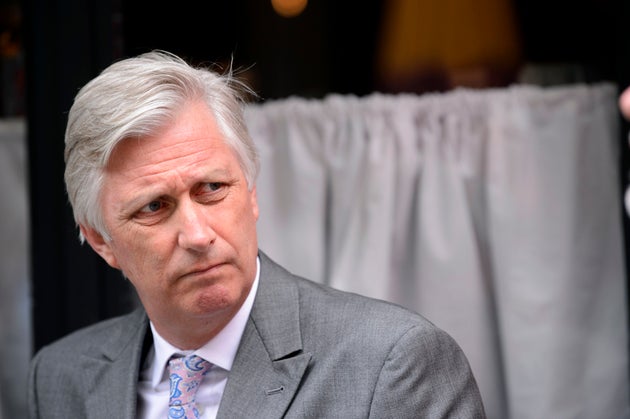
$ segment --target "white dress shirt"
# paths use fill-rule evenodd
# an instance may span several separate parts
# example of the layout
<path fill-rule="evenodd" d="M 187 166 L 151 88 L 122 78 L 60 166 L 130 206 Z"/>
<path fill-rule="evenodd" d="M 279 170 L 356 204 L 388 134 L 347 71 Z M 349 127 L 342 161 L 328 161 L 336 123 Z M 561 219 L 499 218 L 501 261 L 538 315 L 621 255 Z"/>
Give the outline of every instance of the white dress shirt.
<path fill-rule="evenodd" d="M 257 258 L 257 272 L 251 289 L 248 296 L 242 306 L 234 317 L 215 337 L 200 348 L 193 351 L 183 351 L 173 346 L 158 334 L 151 322 L 150 325 L 154 343 L 143 364 L 140 371 L 138 389 L 138 418 L 145 419 L 165 419 L 168 415 L 168 406 L 170 387 L 166 366 L 169 359 L 175 354 L 187 355 L 194 353 L 213 364 L 211 368 L 202 381 L 196 396 L 196 401 L 200 414 L 200 418 L 207 419 L 215 419 L 217 414 L 221 398 L 245 327 L 252 308 L 259 280 L 260 262 Z"/>

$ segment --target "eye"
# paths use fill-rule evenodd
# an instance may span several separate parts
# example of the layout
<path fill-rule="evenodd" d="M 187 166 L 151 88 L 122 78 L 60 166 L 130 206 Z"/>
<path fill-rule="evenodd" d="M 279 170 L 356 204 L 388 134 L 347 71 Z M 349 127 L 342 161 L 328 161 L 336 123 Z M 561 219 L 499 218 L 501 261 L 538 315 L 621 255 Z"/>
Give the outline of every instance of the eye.
<path fill-rule="evenodd" d="M 207 183 L 205 184 L 207 189 L 213 192 L 218 191 L 223 185 L 222 183 L 218 182 L 210 182 L 212 183 Z"/>
<path fill-rule="evenodd" d="M 149 202 L 134 213 L 132 217 L 136 222 L 146 225 L 152 225 L 161 221 L 168 217 L 172 210 L 173 206 L 172 201 L 165 197 L 161 197 Z"/>
<path fill-rule="evenodd" d="M 155 200 L 156 201 L 152 201 L 143 207 L 138 211 L 139 214 L 144 215 L 150 215 L 155 213 L 159 211 L 165 207 L 166 205 L 163 201 Z"/>
<path fill-rule="evenodd" d="M 154 201 L 152 202 L 146 206 L 147 210 L 151 212 L 154 212 L 160 209 L 161 207 L 161 203 L 157 201 Z"/>
<path fill-rule="evenodd" d="M 227 194 L 229 189 L 227 183 L 221 182 L 207 182 L 199 185 L 199 187 L 196 192 L 197 200 L 200 202 L 208 204 L 216 203 L 222 200 Z"/>

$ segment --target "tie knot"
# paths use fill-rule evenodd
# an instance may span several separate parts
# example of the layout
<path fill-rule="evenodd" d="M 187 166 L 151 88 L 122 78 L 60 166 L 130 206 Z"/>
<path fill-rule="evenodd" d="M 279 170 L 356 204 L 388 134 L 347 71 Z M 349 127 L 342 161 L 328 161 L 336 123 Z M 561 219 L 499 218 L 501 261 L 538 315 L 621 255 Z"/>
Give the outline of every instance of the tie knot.
<path fill-rule="evenodd" d="M 180 415 L 190 411 L 195 415 L 190 417 L 198 417 L 198 413 L 195 404 L 195 396 L 201 382 L 211 366 L 209 362 L 196 355 L 192 355 L 184 357 L 174 358 L 169 361 L 168 365 L 170 385 L 169 410 L 170 417 L 185 417 Z"/>
<path fill-rule="evenodd" d="M 183 357 L 177 357 L 169 359 L 169 373 L 184 373 L 189 377 L 196 376 L 201 377 L 207 372 L 211 365 L 208 361 L 196 355 L 191 355 Z"/>

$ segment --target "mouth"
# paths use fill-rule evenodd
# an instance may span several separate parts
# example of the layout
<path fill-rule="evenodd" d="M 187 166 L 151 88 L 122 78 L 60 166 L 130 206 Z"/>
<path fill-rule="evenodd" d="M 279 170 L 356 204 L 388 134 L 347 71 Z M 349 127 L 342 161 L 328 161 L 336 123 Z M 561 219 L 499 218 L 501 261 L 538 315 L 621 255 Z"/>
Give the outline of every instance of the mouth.
<path fill-rule="evenodd" d="M 226 263 L 223 262 L 219 263 L 197 266 L 190 270 L 185 272 L 181 277 L 194 277 L 204 275 L 211 274 L 217 271 L 222 267 L 226 265 Z"/>

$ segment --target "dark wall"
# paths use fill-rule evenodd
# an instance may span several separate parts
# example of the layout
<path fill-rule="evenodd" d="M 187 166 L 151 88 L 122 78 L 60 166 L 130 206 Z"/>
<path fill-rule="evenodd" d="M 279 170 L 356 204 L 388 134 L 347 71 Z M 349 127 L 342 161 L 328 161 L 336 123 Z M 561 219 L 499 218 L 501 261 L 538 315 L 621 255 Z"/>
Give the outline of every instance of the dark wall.
<path fill-rule="evenodd" d="M 78 89 L 117 56 L 118 35 L 114 23 L 114 5 L 108 1 L 90 2 L 59 0 L 30 0 L 24 3 L 24 33 L 27 79 L 27 118 L 31 223 L 31 262 L 33 317 L 33 340 L 35 349 L 75 329 L 129 309 L 131 300 L 128 284 L 120 278 L 120 274 L 110 269 L 86 246 L 80 246 L 63 183 L 63 140 L 67 112 Z"/>
<path fill-rule="evenodd" d="M 343 1 L 310 1 L 305 12 L 294 18 L 284 18 L 274 13 L 269 0 L 240 0 L 213 2 L 206 13 L 201 3 L 187 1 L 175 10 L 151 7 L 151 3 L 145 0 L 124 2 L 123 11 L 125 55 L 133 55 L 153 48 L 166 49 L 198 62 L 233 62 L 235 67 L 247 69 L 255 88 L 264 100 L 294 95 L 320 97 L 329 92 L 368 94 L 373 86 L 373 55 L 378 34 L 381 0 Z"/>
<path fill-rule="evenodd" d="M 627 20 L 627 16 L 622 9 L 623 0 L 514 0 L 515 7 L 520 25 L 526 61 L 542 63 L 574 63 L 582 65 L 586 70 L 591 81 L 604 79 L 615 80 L 618 76 L 618 68 L 617 53 L 627 37 L 619 37 L 618 31 L 621 19 Z"/>

